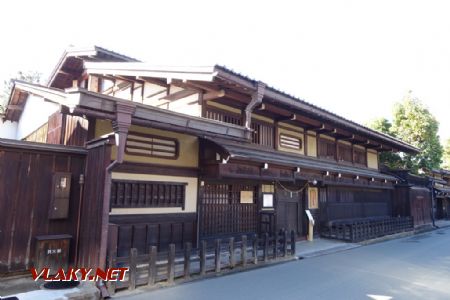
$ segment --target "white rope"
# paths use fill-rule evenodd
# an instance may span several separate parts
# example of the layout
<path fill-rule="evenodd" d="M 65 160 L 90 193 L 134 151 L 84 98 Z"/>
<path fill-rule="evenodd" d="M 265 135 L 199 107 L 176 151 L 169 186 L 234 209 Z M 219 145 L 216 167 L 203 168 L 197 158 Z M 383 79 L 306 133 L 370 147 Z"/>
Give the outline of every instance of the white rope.
<path fill-rule="evenodd" d="M 277 181 L 275 182 L 280 186 L 286 191 L 292 193 L 297 193 L 302 192 L 305 188 L 309 186 L 309 182 L 306 183 L 303 187 L 298 190 L 291 190 L 282 185 L 281 182 Z"/>

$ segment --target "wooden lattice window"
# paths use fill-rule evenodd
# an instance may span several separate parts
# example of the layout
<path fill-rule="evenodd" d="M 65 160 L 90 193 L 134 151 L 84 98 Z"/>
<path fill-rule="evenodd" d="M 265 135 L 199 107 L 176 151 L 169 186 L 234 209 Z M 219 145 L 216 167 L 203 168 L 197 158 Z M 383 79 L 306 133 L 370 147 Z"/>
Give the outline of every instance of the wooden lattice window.
<path fill-rule="evenodd" d="M 320 138 L 319 141 L 319 157 L 329 159 L 335 159 L 336 151 L 336 145 L 334 141 L 328 139 Z"/>
<path fill-rule="evenodd" d="M 242 116 L 234 113 L 221 110 L 209 107 L 206 108 L 205 116 L 206 118 L 226 123 L 242 126 Z"/>
<path fill-rule="evenodd" d="M 281 133 L 279 136 L 279 146 L 284 148 L 296 150 L 301 150 L 303 146 L 302 143 L 302 139 L 294 136 Z"/>
<path fill-rule="evenodd" d="M 354 148 L 354 153 L 353 151 L 354 159 L 354 163 L 357 164 L 363 165 L 367 165 L 367 156 L 366 151 L 362 149 Z"/>
<path fill-rule="evenodd" d="M 187 183 L 167 182 L 139 181 L 117 180 L 113 180 L 111 188 L 111 208 L 134 208 L 157 207 L 180 207 L 184 210 L 185 206 L 186 188 Z"/>
<path fill-rule="evenodd" d="M 341 161 L 352 162 L 352 147 L 349 145 L 338 143 L 338 161 Z"/>
<path fill-rule="evenodd" d="M 132 155 L 144 156 L 149 157 L 156 157 L 170 159 L 177 159 L 179 152 L 179 144 L 177 139 L 153 135 L 134 132 L 129 132 L 128 135 L 126 145 L 126 153 Z"/>
<path fill-rule="evenodd" d="M 252 143 L 273 148 L 274 146 L 274 129 L 273 125 L 265 123 L 260 122 L 256 122 L 252 119 L 251 128 L 253 129 L 252 138 Z"/>

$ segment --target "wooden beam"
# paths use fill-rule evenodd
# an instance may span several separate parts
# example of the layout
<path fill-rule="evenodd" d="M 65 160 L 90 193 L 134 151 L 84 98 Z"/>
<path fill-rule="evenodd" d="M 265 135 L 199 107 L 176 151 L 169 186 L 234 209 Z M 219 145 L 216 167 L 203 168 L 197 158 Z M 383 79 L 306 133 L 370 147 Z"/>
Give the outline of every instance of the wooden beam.
<path fill-rule="evenodd" d="M 162 86 L 167 88 L 168 87 L 168 83 L 167 85 L 166 81 L 159 79 L 147 77 L 136 77 L 137 80 L 142 80 L 142 81 L 157 85 Z"/>
<path fill-rule="evenodd" d="M 11 104 L 7 106 L 8 110 L 17 110 L 22 111 L 24 107 L 23 105 L 13 105 Z"/>
<path fill-rule="evenodd" d="M 167 100 L 172 101 L 181 99 L 192 95 L 198 93 L 196 92 L 198 91 L 185 89 L 165 96 L 161 98 L 158 99 L 161 100 Z"/>
<path fill-rule="evenodd" d="M 226 94 L 224 90 L 220 90 L 218 91 L 210 91 L 203 95 L 203 100 L 206 101 L 215 99 L 224 97 Z"/>

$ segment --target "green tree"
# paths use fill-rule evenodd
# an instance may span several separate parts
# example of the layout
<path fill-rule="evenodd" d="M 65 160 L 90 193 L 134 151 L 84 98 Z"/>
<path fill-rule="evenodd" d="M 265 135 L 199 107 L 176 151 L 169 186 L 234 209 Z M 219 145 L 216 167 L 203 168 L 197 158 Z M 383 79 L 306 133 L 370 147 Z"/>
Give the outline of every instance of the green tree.
<path fill-rule="evenodd" d="M 392 123 L 388 119 L 384 118 L 377 118 L 368 123 L 367 126 L 370 128 L 391 136 L 396 137 L 392 131 Z M 391 168 L 403 168 L 403 162 L 401 157 L 398 153 L 388 152 L 381 152 L 379 157 L 382 164 L 386 165 Z"/>
<path fill-rule="evenodd" d="M 412 172 L 417 173 L 419 169 L 429 170 L 440 167 L 443 152 L 443 148 L 439 140 L 438 132 L 439 124 L 436 119 L 423 104 L 420 100 L 412 96 L 410 91 L 405 97 L 402 102 L 395 104 L 393 112 L 393 121 L 391 129 L 392 135 L 420 149 L 420 154 L 414 155 L 403 153 L 401 157 L 405 167 L 411 170 Z"/>
<path fill-rule="evenodd" d="M 33 83 L 41 83 L 42 74 L 40 72 L 34 71 L 18 71 L 16 75 L 10 80 L 4 80 L 3 83 L 3 90 L 1 94 L 0 95 L 0 114 L 4 113 L 5 107 L 10 95 L 13 84 L 12 79 L 16 79 Z"/>
<path fill-rule="evenodd" d="M 450 139 L 447 139 L 444 146 L 443 161 L 442 168 L 447 169 L 445 170 L 450 170 Z"/>

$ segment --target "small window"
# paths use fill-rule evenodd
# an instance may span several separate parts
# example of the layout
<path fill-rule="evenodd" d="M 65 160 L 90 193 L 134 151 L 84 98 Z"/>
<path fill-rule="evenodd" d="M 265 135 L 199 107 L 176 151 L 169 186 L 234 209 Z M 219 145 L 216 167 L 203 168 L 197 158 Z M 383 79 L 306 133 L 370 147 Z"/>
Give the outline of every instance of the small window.
<path fill-rule="evenodd" d="M 355 148 L 354 149 L 354 163 L 356 164 L 365 165 L 367 164 L 367 160 L 366 151 L 361 149 Z"/>
<path fill-rule="evenodd" d="M 180 207 L 184 209 L 185 205 L 186 187 L 187 183 L 167 182 L 139 181 L 117 180 L 113 180 L 111 188 L 111 208 L 135 208 L 158 207 Z"/>
<path fill-rule="evenodd" d="M 179 151 L 179 146 L 177 140 L 172 138 L 157 136 L 134 132 L 129 132 L 126 144 L 126 153 L 130 155 L 134 155 L 151 157 L 155 157 L 171 159 L 177 159 Z"/>
<path fill-rule="evenodd" d="M 284 134 L 285 133 L 281 133 L 279 136 L 279 143 L 280 147 L 287 148 L 287 149 L 300 150 L 302 149 L 302 140 L 298 137 L 293 136 Z"/>

